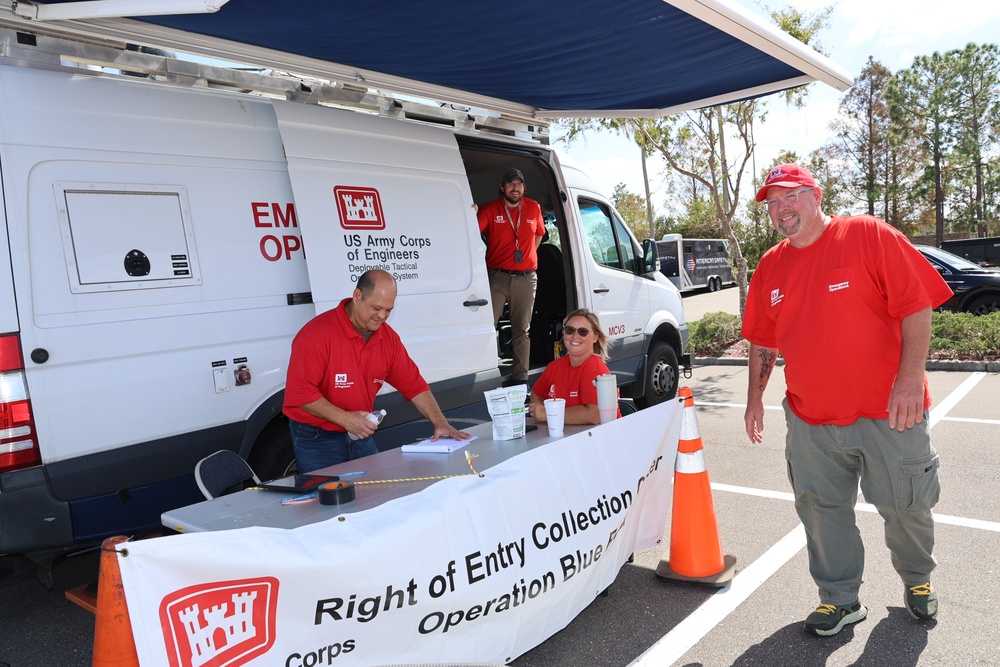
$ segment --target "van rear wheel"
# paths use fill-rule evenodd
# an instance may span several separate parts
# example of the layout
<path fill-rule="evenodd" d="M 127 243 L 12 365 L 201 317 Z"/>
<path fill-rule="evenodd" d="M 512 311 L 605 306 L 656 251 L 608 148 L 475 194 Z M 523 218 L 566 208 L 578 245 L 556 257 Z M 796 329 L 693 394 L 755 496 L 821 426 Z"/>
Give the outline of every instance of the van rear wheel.
<path fill-rule="evenodd" d="M 675 397 L 677 391 L 679 378 L 678 369 L 678 363 L 675 351 L 670 345 L 662 341 L 655 341 L 650 345 L 645 364 L 645 391 L 643 395 L 634 399 L 637 406 L 641 409 L 660 404 Z"/>

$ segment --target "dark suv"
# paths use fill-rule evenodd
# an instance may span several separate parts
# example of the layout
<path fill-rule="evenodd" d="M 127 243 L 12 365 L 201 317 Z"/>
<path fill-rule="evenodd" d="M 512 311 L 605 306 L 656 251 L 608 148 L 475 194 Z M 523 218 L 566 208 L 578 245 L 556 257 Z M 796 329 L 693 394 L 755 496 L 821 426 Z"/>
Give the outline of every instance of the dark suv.
<path fill-rule="evenodd" d="M 934 247 L 919 245 L 915 246 L 932 265 L 937 269 L 954 293 L 954 296 L 941 305 L 940 309 L 964 312 L 969 312 L 975 315 L 981 315 L 1000 310 L 1000 270 L 982 267 L 956 255 Z"/>

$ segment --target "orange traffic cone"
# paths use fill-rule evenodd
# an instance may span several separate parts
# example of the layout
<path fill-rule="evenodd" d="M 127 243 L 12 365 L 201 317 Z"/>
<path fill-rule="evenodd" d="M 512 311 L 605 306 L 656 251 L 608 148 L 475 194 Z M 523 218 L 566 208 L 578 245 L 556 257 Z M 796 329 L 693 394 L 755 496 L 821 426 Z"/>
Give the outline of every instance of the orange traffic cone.
<path fill-rule="evenodd" d="M 722 552 L 710 486 L 692 393 L 689 387 L 681 387 L 677 394 L 684 402 L 681 431 L 675 468 L 669 559 L 663 558 L 655 571 L 659 578 L 720 587 L 725 586 L 734 576 L 736 557 Z"/>
<path fill-rule="evenodd" d="M 92 663 L 93 667 L 138 667 L 139 663 L 124 593 L 118 561 L 118 545 L 129 540 L 125 536 L 115 536 L 104 540 L 100 559 L 95 634 Z"/>

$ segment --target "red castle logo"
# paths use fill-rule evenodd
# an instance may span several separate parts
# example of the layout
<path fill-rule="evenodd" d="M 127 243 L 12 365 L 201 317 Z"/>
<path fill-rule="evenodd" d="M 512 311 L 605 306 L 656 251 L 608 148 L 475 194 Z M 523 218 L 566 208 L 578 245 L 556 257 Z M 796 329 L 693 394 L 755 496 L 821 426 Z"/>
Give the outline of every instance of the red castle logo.
<path fill-rule="evenodd" d="M 160 604 L 159 614 L 169 661 L 170 667 L 238 667 L 267 652 L 274 643 L 278 585 L 278 580 L 272 577 L 206 583 L 181 589 L 165 597 Z"/>
<path fill-rule="evenodd" d="M 356 229 L 379 230 L 386 228 L 385 221 L 379 194 L 375 188 L 336 186 L 334 192 L 342 228 L 350 230 Z"/>

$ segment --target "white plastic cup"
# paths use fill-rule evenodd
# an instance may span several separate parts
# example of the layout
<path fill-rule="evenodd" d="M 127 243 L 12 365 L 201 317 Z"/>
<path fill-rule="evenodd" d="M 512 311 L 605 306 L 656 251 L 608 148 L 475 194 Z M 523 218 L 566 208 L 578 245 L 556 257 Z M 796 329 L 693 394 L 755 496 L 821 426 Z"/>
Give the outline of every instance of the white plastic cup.
<path fill-rule="evenodd" d="M 618 393 L 617 390 L 617 380 L 615 374 L 603 374 L 595 378 L 594 383 L 597 389 L 597 403 L 602 424 L 612 421 L 617 418 Z"/>
<path fill-rule="evenodd" d="M 544 403 L 546 414 L 546 419 L 548 430 L 550 436 L 562 436 L 564 431 L 565 409 L 565 399 L 559 398 L 554 399 L 546 399 Z"/>

